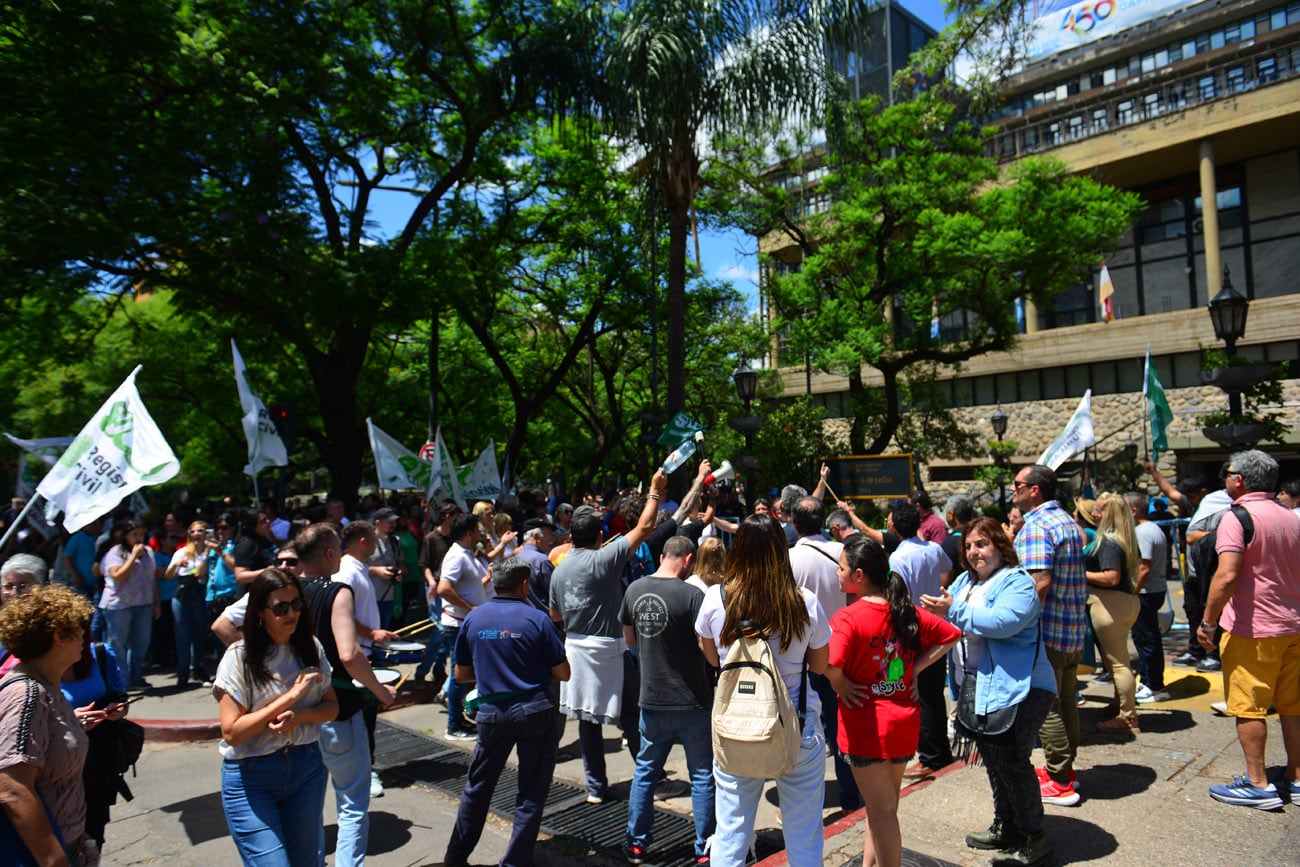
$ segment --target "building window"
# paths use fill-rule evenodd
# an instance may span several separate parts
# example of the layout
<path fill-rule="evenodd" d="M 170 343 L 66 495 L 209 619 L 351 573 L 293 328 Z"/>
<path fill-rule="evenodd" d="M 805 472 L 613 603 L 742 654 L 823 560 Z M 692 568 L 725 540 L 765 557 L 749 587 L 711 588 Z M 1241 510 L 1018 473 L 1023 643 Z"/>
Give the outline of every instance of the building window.
<path fill-rule="evenodd" d="M 1257 61 L 1256 74 L 1257 80 L 1264 83 L 1275 81 L 1278 76 L 1276 58 L 1271 56 L 1270 57 L 1262 58 Z"/>
<path fill-rule="evenodd" d="M 1093 110 L 1091 119 L 1092 129 L 1093 133 L 1104 131 L 1109 128 L 1108 111 L 1106 108 L 1098 108 Z"/>
<path fill-rule="evenodd" d="M 1136 118 L 1135 106 L 1133 100 L 1125 100 L 1117 104 L 1117 123 L 1120 125 L 1125 125 L 1133 122 Z"/>
<path fill-rule="evenodd" d="M 1070 140 L 1082 138 L 1086 135 L 1085 128 L 1085 120 L 1083 115 L 1077 115 L 1067 119 L 1067 135 Z"/>
<path fill-rule="evenodd" d="M 1142 97 L 1143 111 L 1146 118 L 1153 118 L 1157 116 L 1161 113 L 1161 92 L 1148 93 Z"/>
<path fill-rule="evenodd" d="M 1198 95 L 1201 100 L 1209 100 L 1214 98 L 1216 94 L 1216 83 L 1213 74 L 1200 77 L 1197 82 L 1198 90 Z"/>
<path fill-rule="evenodd" d="M 1228 69 L 1226 77 L 1226 85 L 1228 93 L 1236 93 L 1246 89 L 1245 69 L 1242 65 Z"/>

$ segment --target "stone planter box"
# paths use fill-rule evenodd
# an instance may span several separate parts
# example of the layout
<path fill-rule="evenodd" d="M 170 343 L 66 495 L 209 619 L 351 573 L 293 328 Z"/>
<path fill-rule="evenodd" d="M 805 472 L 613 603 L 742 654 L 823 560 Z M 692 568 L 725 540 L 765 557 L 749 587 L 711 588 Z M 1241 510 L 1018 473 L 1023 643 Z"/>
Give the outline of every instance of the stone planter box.
<path fill-rule="evenodd" d="M 1200 372 L 1200 378 L 1204 384 L 1219 387 L 1225 391 L 1236 390 L 1240 391 L 1262 382 L 1272 374 L 1274 366 L 1270 364 L 1258 364 L 1254 365 L 1240 365 L 1213 369 Z"/>
<path fill-rule="evenodd" d="M 1206 427 L 1201 430 L 1204 436 L 1214 442 L 1226 448 L 1247 447 L 1253 446 L 1263 439 L 1267 433 L 1267 426 L 1259 423 L 1248 423 Z"/>

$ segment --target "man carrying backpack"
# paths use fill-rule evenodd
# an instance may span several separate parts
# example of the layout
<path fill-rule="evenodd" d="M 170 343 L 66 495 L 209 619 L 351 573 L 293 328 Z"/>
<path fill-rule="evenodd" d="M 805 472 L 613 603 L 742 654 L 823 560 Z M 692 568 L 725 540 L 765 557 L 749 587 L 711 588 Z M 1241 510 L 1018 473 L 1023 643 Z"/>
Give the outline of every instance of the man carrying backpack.
<path fill-rule="evenodd" d="M 712 690 L 706 662 L 695 635 L 694 624 L 705 594 L 683 581 L 689 574 L 696 547 L 688 537 L 674 536 L 666 542 L 658 571 L 631 584 L 625 594 L 620 616 L 626 643 L 638 647 L 641 669 L 639 734 L 641 743 L 629 798 L 628 824 L 624 853 L 629 864 L 642 864 L 652 840 L 654 787 L 674 742 L 682 744 L 690 776 L 695 830 L 694 852 L 698 863 L 708 863 L 707 844 L 715 826 L 711 731 Z"/>
<path fill-rule="evenodd" d="M 1279 464 L 1264 451 L 1250 450 L 1233 454 L 1225 475 L 1225 487 L 1235 502 L 1232 509 L 1224 513 L 1217 528 L 1216 549 L 1220 558 L 1207 595 L 1203 620 L 1197 628 L 1197 640 L 1209 650 L 1214 646 L 1216 629 L 1223 628 L 1219 644 L 1228 714 L 1237 718 L 1237 734 L 1246 760 L 1246 772 L 1226 785 L 1210 786 L 1210 797 L 1223 803 L 1273 811 L 1282 807 L 1284 793 L 1290 801 L 1300 794 L 1300 629 L 1300 517 L 1274 500 Z M 1270 704 L 1277 707 L 1287 753 L 1287 765 L 1274 784 L 1265 772 L 1266 720 Z M 1241 506 L 1249 517 L 1245 522 L 1236 514 Z"/>

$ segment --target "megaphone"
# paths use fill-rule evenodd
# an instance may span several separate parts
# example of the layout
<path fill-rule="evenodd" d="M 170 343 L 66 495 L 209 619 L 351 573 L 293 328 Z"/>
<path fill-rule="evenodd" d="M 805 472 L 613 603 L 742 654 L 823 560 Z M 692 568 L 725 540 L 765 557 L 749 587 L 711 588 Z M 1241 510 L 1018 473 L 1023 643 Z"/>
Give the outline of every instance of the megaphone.
<path fill-rule="evenodd" d="M 715 482 L 733 479 L 735 478 L 736 473 L 734 468 L 729 460 L 724 459 L 718 469 L 705 477 L 704 484 L 714 484 Z"/>

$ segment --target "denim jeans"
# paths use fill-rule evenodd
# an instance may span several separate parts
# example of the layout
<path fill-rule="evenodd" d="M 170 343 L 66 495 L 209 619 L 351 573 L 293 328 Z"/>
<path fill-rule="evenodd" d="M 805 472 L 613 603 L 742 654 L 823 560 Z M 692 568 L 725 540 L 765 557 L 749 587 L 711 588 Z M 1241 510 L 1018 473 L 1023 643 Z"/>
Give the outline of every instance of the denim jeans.
<path fill-rule="evenodd" d="M 464 697 L 468 690 L 467 687 L 455 681 L 455 669 L 456 659 L 455 646 L 459 630 L 458 626 L 439 625 L 437 629 L 441 633 L 444 645 L 448 651 L 449 666 L 448 677 L 444 686 L 447 702 L 447 733 L 459 731 L 473 731 L 464 715 Z"/>
<path fill-rule="evenodd" d="M 143 683 L 143 661 L 151 640 L 153 620 L 152 616 L 153 608 L 151 604 L 117 609 L 103 609 L 106 626 L 108 642 L 123 670 L 128 687 L 135 687 Z"/>
<path fill-rule="evenodd" d="M 243 863 L 252 867 L 311 867 L 324 864 L 324 835 L 322 817 L 326 783 L 326 772 L 315 744 L 309 744 L 280 750 L 269 755 L 223 762 L 221 798 L 228 826 Z"/>
<path fill-rule="evenodd" d="M 841 808 L 850 812 L 861 808 L 862 800 L 850 767 L 839 752 L 837 738 L 839 700 L 834 688 L 825 676 L 808 673 L 808 685 L 816 691 L 820 699 L 822 708 L 821 717 L 826 740 L 830 746 Z M 790 696 L 797 706 L 799 699 L 797 695 Z"/>
<path fill-rule="evenodd" d="M 484 703 L 478 714 L 478 733 L 454 827 L 447 847 L 445 861 L 449 864 L 465 864 L 480 838 L 496 785 L 512 749 L 517 753 L 519 786 L 516 798 L 512 833 L 500 865 L 531 865 L 546 798 L 552 781 L 558 743 L 555 722 L 559 712 L 549 698 L 523 700 L 507 708 Z"/>
<path fill-rule="evenodd" d="M 708 842 L 715 829 L 715 797 L 712 770 L 711 710 L 677 711 L 647 709 L 642 706 L 640 714 L 641 749 L 638 755 L 629 797 L 627 842 L 648 848 L 653 839 L 654 808 L 653 803 L 654 785 L 662 775 L 664 765 L 674 743 L 680 743 L 685 753 L 691 784 L 692 808 L 696 832 L 694 850 L 697 857 L 706 854 Z"/>
<path fill-rule="evenodd" d="M 1165 689 L 1164 670 L 1165 664 L 1163 646 L 1159 620 L 1159 613 L 1164 604 L 1166 596 L 1165 592 L 1139 594 L 1140 607 L 1137 619 L 1132 627 L 1131 636 L 1137 652 L 1137 661 L 1136 670 L 1144 685 L 1154 691 Z"/>
<path fill-rule="evenodd" d="M 825 743 L 820 719 L 810 713 L 804 725 L 799 759 L 794 769 L 776 780 L 780 803 L 787 859 L 790 867 L 823 867 L 822 807 L 824 800 L 826 762 Z M 734 776 L 715 767 L 717 828 L 710 847 L 711 863 L 716 867 L 742 867 L 754 840 L 754 824 L 765 781 L 760 779 Z"/>
<path fill-rule="evenodd" d="M 1054 698 L 1048 690 L 1032 688 L 1020 704 L 1015 722 L 1009 732 L 996 736 L 977 736 L 976 741 L 989 778 L 993 797 L 995 818 L 1026 836 L 1042 831 L 1043 809 L 1039 781 L 1031 760 L 1031 753 L 1043 721 Z"/>
<path fill-rule="evenodd" d="M 320 725 L 320 752 L 325 766 L 329 772 L 335 793 L 338 818 L 338 833 L 334 864 L 340 867 L 363 864 L 368 842 L 371 756 L 363 713 L 359 711 L 346 719 Z"/>
<path fill-rule="evenodd" d="M 206 605 L 200 593 L 184 599 L 174 597 L 171 602 L 176 634 L 177 675 L 182 678 L 187 678 L 191 672 L 203 668 L 203 662 L 205 641 L 210 627 Z"/>
<path fill-rule="evenodd" d="M 428 675 L 435 672 L 446 674 L 446 663 L 448 652 L 439 623 L 442 609 L 441 600 L 436 597 L 428 606 L 429 620 L 436 625 L 429 631 L 424 654 L 416 669 L 416 675 Z"/>

